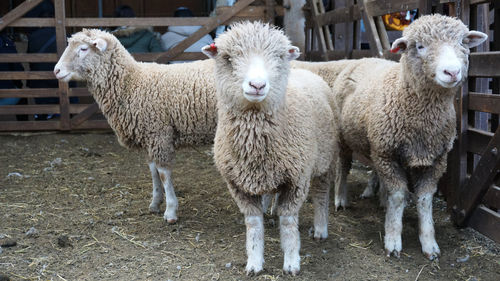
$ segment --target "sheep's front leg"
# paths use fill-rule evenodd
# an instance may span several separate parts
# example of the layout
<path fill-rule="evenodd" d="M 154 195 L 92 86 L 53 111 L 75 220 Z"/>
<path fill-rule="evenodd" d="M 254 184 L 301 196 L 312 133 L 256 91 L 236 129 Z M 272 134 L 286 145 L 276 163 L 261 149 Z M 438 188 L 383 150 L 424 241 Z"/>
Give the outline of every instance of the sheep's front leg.
<path fill-rule="evenodd" d="M 446 169 L 447 159 L 446 153 L 434 161 L 436 162 L 435 166 L 426 168 L 422 170 L 418 170 L 413 175 L 416 181 L 415 192 L 417 196 L 417 210 L 419 221 L 419 238 L 422 248 L 422 252 L 428 259 L 433 260 L 440 256 L 440 250 L 435 238 L 435 232 L 432 214 L 432 202 L 434 193 L 437 191 L 437 185 L 440 178 Z"/>
<path fill-rule="evenodd" d="M 308 194 L 310 182 L 309 177 L 304 177 L 306 180 L 299 185 L 292 187 L 286 187 L 281 190 L 278 202 L 278 213 L 280 220 L 280 233 L 281 245 L 284 255 L 284 260 L 283 267 L 284 273 L 293 275 L 294 276 L 300 272 L 300 234 L 298 228 L 298 222 L 299 224 L 298 215 L 299 211 Z"/>
<path fill-rule="evenodd" d="M 336 175 L 335 190 L 335 210 L 336 212 L 341 206 L 344 210 L 348 206 L 347 189 L 347 178 L 349 171 L 351 167 L 352 157 L 352 151 L 345 147 L 342 147 L 341 152 L 338 159 Z"/>
<path fill-rule="evenodd" d="M 406 201 L 407 182 L 405 173 L 397 163 L 388 159 L 378 159 L 372 156 L 372 158 L 377 169 L 377 173 L 381 181 L 381 185 L 386 188 L 387 194 L 387 201 L 385 223 L 385 234 L 384 239 L 385 249 L 387 256 L 393 255 L 399 258 L 402 247 L 402 241 L 401 237 L 402 229 L 402 219 Z"/>
<path fill-rule="evenodd" d="M 300 234 L 298 228 L 298 213 L 293 215 L 280 215 L 280 232 L 281 246 L 284 253 L 284 258 L 283 269 L 285 273 L 295 276 L 300 272 L 300 256 L 299 252 L 300 248 Z"/>
<path fill-rule="evenodd" d="M 169 168 L 157 166 L 158 173 L 161 180 L 162 181 L 165 194 L 166 201 L 166 209 L 164 215 L 164 219 L 168 224 L 173 224 L 177 222 L 177 216 L 176 214 L 178 206 L 178 201 L 176 197 L 175 193 L 171 179 L 171 171 Z"/>
<path fill-rule="evenodd" d="M 313 200 L 314 208 L 314 239 L 319 241 L 328 238 L 328 227 L 329 205 L 329 192 L 331 184 L 331 180 L 333 176 L 333 171 L 331 171 L 326 174 L 320 177 L 319 178 L 319 182 L 317 186 L 313 186 L 311 191 Z"/>
<path fill-rule="evenodd" d="M 388 196 L 386 215 L 385 222 L 385 234 L 384 241 L 386 254 L 388 257 L 392 254 L 399 259 L 400 253 L 402 249 L 402 241 L 401 237 L 402 229 L 402 219 L 405 206 L 405 190 L 397 190 L 392 192 Z"/>
<path fill-rule="evenodd" d="M 419 239 L 422 247 L 422 251 L 427 258 L 431 260 L 438 258 L 440 254 L 440 250 L 438 245 L 435 239 L 435 235 L 434 224 L 432 214 L 432 206 L 433 192 L 423 192 L 422 194 L 418 194 L 417 205 L 417 209 L 419 221 Z"/>
<path fill-rule="evenodd" d="M 246 233 L 246 242 L 247 260 L 246 271 L 248 275 L 256 274 L 263 270 L 264 258 L 264 232 L 263 215 L 262 214 L 258 215 L 245 215 Z"/>
<path fill-rule="evenodd" d="M 153 185 L 152 198 L 151 204 L 149 206 L 150 211 L 154 213 L 159 213 L 160 211 L 160 205 L 163 201 L 163 196 L 164 192 L 159 174 L 156 165 L 152 160 L 149 164 L 150 172 L 151 172 Z"/>
<path fill-rule="evenodd" d="M 246 235 L 246 246 L 247 258 L 246 271 L 247 275 L 252 275 L 257 274 L 263 270 L 264 258 L 264 230 L 262 206 L 262 197 L 250 195 L 238 189 L 238 187 L 232 184 L 228 184 L 228 188 L 233 198 L 237 204 L 240 210 L 245 215 Z"/>

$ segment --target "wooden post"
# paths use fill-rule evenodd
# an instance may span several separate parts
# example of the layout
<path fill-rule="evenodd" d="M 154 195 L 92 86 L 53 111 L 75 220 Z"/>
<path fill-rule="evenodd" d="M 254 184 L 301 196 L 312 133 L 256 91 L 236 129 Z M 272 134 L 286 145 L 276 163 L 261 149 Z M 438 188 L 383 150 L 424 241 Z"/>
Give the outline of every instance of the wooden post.
<path fill-rule="evenodd" d="M 275 16 L 275 1 L 273 0 L 266 0 L 266 21 L 269 23 L 274 24 Z"/>
<path fill-rule="evenodd" d="M 56 38 L 58 59 L 61 57 L 66 47 L 66 38 L 65 19 L 66 21 L 65 12 L 65 0 L 54 0 L 55 12 L 55 20 Z M 59 81 L 59 87 L 58 91 L 60 108 L 60 130 L 70 130 L 69 100 L 68 95 L 68 83 Z"/>

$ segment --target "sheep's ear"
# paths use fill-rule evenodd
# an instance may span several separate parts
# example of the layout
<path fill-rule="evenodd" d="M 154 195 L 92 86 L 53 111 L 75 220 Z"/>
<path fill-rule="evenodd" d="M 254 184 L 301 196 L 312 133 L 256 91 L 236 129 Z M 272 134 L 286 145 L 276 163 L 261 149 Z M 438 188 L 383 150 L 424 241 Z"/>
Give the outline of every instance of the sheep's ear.
<path fill-rule="evenodd" d="M 94 47 L 98 49 L 99 51 L 104 52 L 106 49 L 108 45 L 107 41 L 102 38 L 96 38 L 92 43 Z"/>
<path fill-rule="evenodd" d="M 467 33 L 463 40 L 463 44 L 467 47 L 469 48 L 473 48 L 479 45 L 488 39 L 488 35 L 484 33 L 477 31 L 472 30 Z"/>
<path fill-rule="evenodd" d="M 391 48 L 390 52 L 398 54 L 403 52 L 407 49 L 408 45 L 408 41 L 405 37 L 401 37 L 394 41 L 391 47 Z"/>
<path fill-rule="evenodd" d="M 297 59 L 300 55 L 300 51 L 298 47 L 294 46 L 293 46 L 288 50 L 287 59 L 290 61 Z"/>
<path fill-rule="evenodd" d="M 218 52 L 217 48 L 213 42 L 212 44 L 204 46 L 201 50 L 203 54 L 210 58 L 215 58 Z"/>

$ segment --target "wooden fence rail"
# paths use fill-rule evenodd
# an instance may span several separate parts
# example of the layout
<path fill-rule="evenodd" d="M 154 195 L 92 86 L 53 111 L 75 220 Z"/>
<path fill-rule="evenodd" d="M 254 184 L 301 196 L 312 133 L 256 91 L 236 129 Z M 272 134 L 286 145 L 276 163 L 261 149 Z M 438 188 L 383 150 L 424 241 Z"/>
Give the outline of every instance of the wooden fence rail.
<path fill-rule="evenodd" d="M 231 7 L 221 7 L 217 9 L 215 17 L 198 17 L 184 18 L 170 17 L 116 18 L 67 18 L 65 14 L 65 0 L 54 0 L 55 12 L 55 18 L 22 18 L 23 15 L 41 2 L 41 0 L 27 0 L 5 15 L 0 20 L 0 31 L 7 27 L 55 27 L 56 33 L 57 53 L 39 54 L 0 54 L 0 63 L 56 63 L 66 46 L 67 28 L 96 28 L 122 26 L 202 26 L 199 30 L 168 51 L 159 53 L 133 53 L 135 60 L 164 63 L 174 60 L 197 60 L 207 58 L 200 52 L 184 53 L 184 50 L 214 29 L 218 26 L 245 19 L 274 21 L 274 16 L 283 16 L 283 8 L 275 5 L 273 1 L 266 0 L 266 6 L 250 6 L 255 0 L 241 0 Z M 26 105 L 0 106 L 0 131 L 67 130 L 90 129 L 109 129 L 105 120 L 91 120 L 99 111 L 95 104 L 70 104 L 69 97 L 79 97 L 89 99 L 90 93 L 84 88 L 69 88 L 67 83 L 59 82 L 58 88 L 32 89 L 28 88 L 18 89 L 0 89 L 0 98 L 27 98 L 31 101 L 34 98 L 59 97 L 59 104 L 49 105 L 30 104 Z M 51 80 L 56 78 L 51 71 L 28 71 L 18 72 L 2 72 L 0 80 Z M 60 114 L 59 119 L 48 121 L 32 121 L 34 114 Z M 1 121 L 2 116 L 11 116 L 13 115 L 30 115 L 30 121 Z"/>

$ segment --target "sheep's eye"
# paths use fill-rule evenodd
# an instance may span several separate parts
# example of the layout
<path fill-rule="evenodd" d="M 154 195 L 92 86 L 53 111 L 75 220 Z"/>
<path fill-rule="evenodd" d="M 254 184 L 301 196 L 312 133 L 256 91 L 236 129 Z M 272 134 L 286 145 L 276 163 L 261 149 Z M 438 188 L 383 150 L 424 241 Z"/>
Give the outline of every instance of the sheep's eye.
<path fill-rule="evenodd" d="M 228 55 L 223 55 L 222 58 L 227 61 L 231 61 L 231 57 Z"/>
<path fill-rule="evenodd" d="M 418 50 L 422 50 L 425 49 L 425 46 L 419 43 L 417 43 L 416 46 Z"/>
<path fill-rule="evenodd" d="M 83 51 L 84 52 L 88 50 L 88 47 L 83 47 L 79 49 L 81 50 L 79 51 Z"/>

